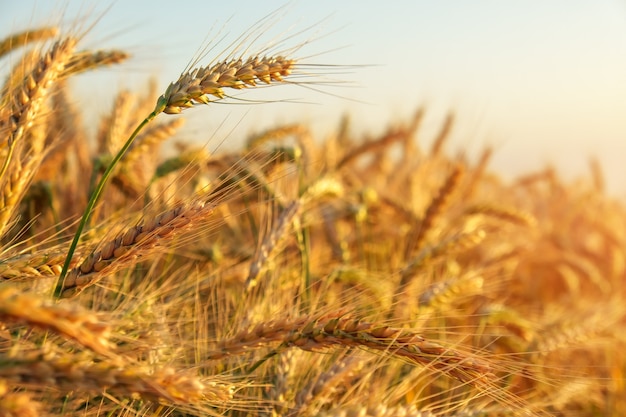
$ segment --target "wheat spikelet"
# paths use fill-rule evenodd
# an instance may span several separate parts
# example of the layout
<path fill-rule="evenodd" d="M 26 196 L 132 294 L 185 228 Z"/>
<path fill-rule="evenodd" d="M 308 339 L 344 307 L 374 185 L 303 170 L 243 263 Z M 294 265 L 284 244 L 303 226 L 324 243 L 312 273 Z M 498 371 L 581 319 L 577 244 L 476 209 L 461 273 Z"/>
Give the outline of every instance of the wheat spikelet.
<path fill-rule="evenodd" d="M 468 250 L 480 244 L 486 237 L 485 231 L 481 229 L 476 229 L 471 231 L 461 232 L 441 240 L 435 244 L 427 246 L 420 251 L 417 256 L 411 259 L 402 270 L 401 274 L 405 283 L 421 268 L 434 261 L 447 255 L 451 256 L 457 253 Z"/>
<path fill-rule="evenodd" d="M 148 89 L 145 95 L 139 97 L 135 94 L 127 90 L 122 90 L 117 94 L 109 114 L 101 118 L 97 136 L 97 149 L 99 154 L 113 154 L 117 151 L 127 138 L 138 121 L 151 111 L 157 96 L 157 87 L 154 79 L 150 79 L 148 85 Z M 150 135 L 147 131 L 141 136 Z M 131 149 L 135 147 L 134 143 Z"/>
<path fill-rule="evenodd" d="M 179 118 L 153 126 L 142 133 L 134 144 L 130 149 L 123 162 L 123 166 L 131 166 L 136 163 L 140 158 L 144 158 L 147 151 L 154 152 L 158 149 L 158 145 L 166 139 L 173 136 L 185 123 L 185 119 Z"/>
<path fill-rule="evenodd" d="M 46 117 L 46 125 L 45 141 L 44 145 L 45 155 L 32 182 L 57 180 L 64 175 L 63 166 L 67 156 L 63 145 L 68 145 L 70 141 L 81 136 L 80 127 L 80 118 L 77 110 L 70 97 L 69 89 L 66 80 L 61 80 L 54 84 L 50 94 L 51 98 L 50 107 L 55 109 L 55 117 Z"/>
<path fill-rule="evenodd" d="M 529 351 L 541 355 L 548 355 L 553 352 L 602 342 L 605 337 L 612 334 L 615 324 L 624 318 L 623 306 L 615 304 L 614 300 L 609 300 L 605 305 L 591 307 L 586 311 L 581 309 L 575 318 L 570 314 L 556 320 L 552 317 L 552 321 L 537 331 L 538 336 L 529 347 Z"/>
<path fill-rule="evenodd" d="M 301 197 L 302 204 L 308 208 L 315 203 L 319 203 L 321 200 L 331 198 L 340 198 L 344 196 L 346 192 L 343 183 L 333 176 L 327 175 L 319 178 L 307 187 Z M 377 197 L 375 191 L 371 190 L 373 194 L 368 196 L 374 201 Z"/>
<path fill-rule="evenodd" d="M 0 121 L 3 134 L 2 142 L 10 145 L 23 137 L 25 130 L 31 127 L 45 96 L 53 81 L 60 76 L 76 44 L 76 40 L 72 38 L 67 38 L 54 44 L 50 50 L 42 55 L 34 69 L 26 76 L 21 85 L 6 93 L 12 95 L 8 103 L 10 107 L 7 118 Z"/>
<path fill-rule="evenodd" d="M 492 342 L 491 349 L 494 350 L 498 347 L 502 348 L 506 351 L 510 351 L 513 346 L 514 351 L 524 350 L 528 344 L 536 337 L 532 322 L 527 318 L 521 315 L 519 311 L 502 304 L 494 303 L 481 308 L 480 313 L 483 317 L 483 322 L 493 328 L 489 333 L 489 337 Z"/>
<path fill-rule="evenodd" d="M 8 116 L 10 109 L 10 101 L 12 100 L 10 92 L 16 90 L 22 84 L 28 73 L 30 73 L 38 62 L 41 55 L 41 51 L 37 49 L 31 49 L 24 53 L 20 58 L 13 66 L 9 75 L 8 75 L 1 91 L 3 95 L 0 104 L 0 117 L 3 119 Z"/>
<path fill-rule="evenodd" d="M 124 89 L 118 93 L 113 104 L 110 116 L 105 118 L 101 122 L 101 133 L 98 138 L 98 152 L 101 154 L 114 154 L 116 151 L 126 139 L 129 132 L 132 128 L 135 121 L 131 119 L 131 109 L 136 98 L 134 94 Z"/>
<path fill-rule="evenodd" d="M 550 407 L 558 411 L 565 412 L 572 409 L 572 405 L 579 407 L 590 402 L 594 404 L 598 407 L 602 407 L 602 397 L 599 391 L 603 389 L 588 378 L 579 378 L 567 382 L 546 397 L 545 403 L 550 405 Z"/>
<path fill-rule="evenodd" d="M 229 60 L 206 67 L 201 67 L 181 75 L 176 82 L 171 83 L 160 100 L 164 104 L 163 112 L 170 114 L 180 113 L 184 109 L 199 104 L 209 104 L 211 96 L 221 99 L 225 97 L 224 88 L 242 89 L 256 85 L 258 81 L 268 84 L 272 82 L 282 82 L 283 78 L 291 74 L 296 61 L 281 56 L 273 57 L 262 57 L 254 56 L 244 61 L 240 59 Z"/>
<path fill-rule="evenodd" d="M 268 396 L 272 404 L 273 412 L 279 415 L 284 415 L 290 407 L 291 400 L 289 395 L 293 390 L 293 384 L 292 379 L 297 370 L 297 359 L 294 351 L 289 351 L 277 358 L 277 363 L 273 370 L 271 378 L 273 382 L 269 390 Z"/>
<path fill-rule="evenodd" d="M 486 147 L 482 152 L 479 158 L 478 162 L 472 171 L 470 177 L 467 182 L 463 195 L 463 199 L 467 200 L 474 195 L 477 189 L 480 185 L 484 175 L 485 175 L 488 165 L 492 157 L 493 151 L 492 147 Z"/>
<path fill-rule="evenodd" d="M 430 264 L 435 262 L 445 256 L 452 256 L 458 253 L 468 250 L 477 246 L 485 239 L 486 235 L 485 231 L 481 229 L 476 229 L 469 232 L 462 232 L 454 235 L 434 244 L 425 247 L 400 270 L 400 280 L 394 294 L 392 303 L 394 310 L 390 313 L 392 317 L 398 315 L 402 307 L 399 303 L 403 297 L 408 298 L 407 291 L 411 283 L 419 272 L 421 270 Z"/>
<path fill-rule="evenodd" d="M 137 139 L 128 152 L 125 159 L 121 161 L 118 175 L 113 179 L 123 183 L 125 188 L 129 188 L 133 189 L 135 195 L 139 195 L 148 185 L 149 181 L 153 178 L 154 172 L 156 169 L 156 157 L 148 158 L 147 155 L 152 155 L 156 156 L 159 152 L 160 144 L 175 134 L 185 123 L 185 119 L 181 118 L 177 118 L 164 123 L 160 123 L 145 130 Z M 189 163 L 185 164 L 179 164 L 183 167 L 189 167 Z"/>

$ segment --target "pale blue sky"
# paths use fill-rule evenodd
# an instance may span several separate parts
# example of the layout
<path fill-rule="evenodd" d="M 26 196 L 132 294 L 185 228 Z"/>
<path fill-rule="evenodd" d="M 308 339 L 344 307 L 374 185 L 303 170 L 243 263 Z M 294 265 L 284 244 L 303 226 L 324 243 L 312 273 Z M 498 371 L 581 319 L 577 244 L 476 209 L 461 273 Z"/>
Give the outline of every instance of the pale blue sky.
<path fill-rule="evenodd" d="M 466 149 L 475 156 L 486 143 L 497 147 L 492 167 L 502 173 L 514 174 L 539 169 L 551 161 L 569 176 L 586 172 L 588 159 L 593 154 L 603 162 L 612 192 L 626 197 L 626 0 L 470 1 L 362 1 L 299 1 L 289 3 L 282 18 L 264 39 L 268 41 L 286 32 L 294 33 L 320 21 L 319 28 L 285 42 L 287 47 L 312 37 L 320 37 L 298 51 L 297 57 L 320 54 L 307 62 L 324 64 L 357 65 L 335 76 L 346 84 L 322 87 L 327 94 L 300 89 L 272 89 L 247 93 L 243 97 L 268 100 L 283 98 L 312 103 L 243 106 L 213 105 L 213 109 L 193 109 L 185 114 L 190 121 L 187 135 L 216 145 L 223 140 L 236 143 L 256 125 L 263 129 L 279 122 L 303 121 L 311 124 L 318 133 L 332 131 L 343 111 L 353 115 L 354 129 L 374 135 L 384 129 L 386 123 L 409 117 L 420 104 L 429 108 L 422 141 L 438 126 L 444 111 L 455 110 L 459 119 L 450 150 Z M 123 66 L 80 77 L 76 85 L 82 106 L 97 115 L 109 110 L 113 93 L 122 87 L 138 88 L 135 83 L 155 74 L 163 88 L 181 72 L 214 26 L 213 38 L 223 26 L 232 39 L 273 10 L 284 5 L 285 1 L 184 1 L 144 0 L 115 2 L 74 0 L 64 1 L 0 0 L 0 34 L 58 21 L 61 15 L 68 27 L 76 27 L 77 16 L 88 16 L 87 21 L 105 13 L 83 42 L 84 47 L 128 49 L 135 57 Z M 6 70 L 6 63 L 0 63 L 0 71 Z"/>

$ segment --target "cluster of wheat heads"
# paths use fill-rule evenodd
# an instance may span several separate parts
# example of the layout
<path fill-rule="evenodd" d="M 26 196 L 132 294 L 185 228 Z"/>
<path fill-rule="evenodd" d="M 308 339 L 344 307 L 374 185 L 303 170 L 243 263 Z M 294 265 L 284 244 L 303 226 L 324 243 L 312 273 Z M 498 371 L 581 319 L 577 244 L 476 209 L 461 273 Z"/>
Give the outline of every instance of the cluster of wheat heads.
<path fill-rule="evenodd" d="M 144 95 L 122 90 L 93 138 L 89 138 L 65 80 L 76 74 L 125 60 L 123 51 L 83 51 L 73 37 L 58 37 L 56 29 L 42 29 L 11 36 L 0 43 L 0 57 L 35 41 L 38 45 L 13 64 L 2 87 L 0 114 L 0 239 L 0 416 L 80 415 L 450 416 L 593 416 L 626 414 L 623 281 L 626 273 L 626 210 L 604 194 L 598 169 L 591 184 L 566 184 L 550 169 L 507 184 L 487 169 L 489 150 L 477 163 L 446 155 L 445 144 L 454 118 L 448 118 L 429 150 L 419 148 L 420 110 L 407 125 L 393 126 L 379 137 L 354 139 L 346 118 L 333 136 L 315 141 L 306 125 L 293 123 L 251 136 L 242 150 L 211 155 L 189 144 L 169 159 L 159 157 L 159 144 L 175 135 L 184 119 L 165 115 L 224 98 L 229 90 L 286 82 L 299 71 L 298 61 L 281 56 L 233 57 L 185 72 L 160 95 L 152 83 Z"/>

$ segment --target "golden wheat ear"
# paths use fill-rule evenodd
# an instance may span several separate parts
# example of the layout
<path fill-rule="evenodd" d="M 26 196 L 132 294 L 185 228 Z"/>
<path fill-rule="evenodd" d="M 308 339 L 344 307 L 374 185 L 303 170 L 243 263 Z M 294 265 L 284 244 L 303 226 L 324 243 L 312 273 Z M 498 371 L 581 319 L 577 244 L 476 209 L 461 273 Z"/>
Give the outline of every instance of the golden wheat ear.
<path fill-rule="evenodd" d="M 111 344 L 109 340 L 111 328 L 101 321 L 91 312 L 76 308 L 68 304 L 62 305 L 53 304 L 32 295 L 19 293 L 15 287 L 0 287 L 0 320 L 4 321 L 8 320 L 26 324 L 32 327 L 37 327 L 51 330 L 70 339 L 74 340 L 80 344 L 104 356 L 112 357 Z"/>
<path fill-rule="evenodd" d="M 16 210 L 18 205 L 44 157 L 45 135 L 38 129 L 43 125 L 42 118 L 45 108 L 45 103 L 54 82 L 59 79 L 76 45 L 76 38 L 66 38 L 57 42 L 47 51 L 41 53 L 30 71 L 26 72 L 18 85 L 8 85 L 3 93 L 2 102 L 6 106 L 0 114 L 0 143 L 2 147 L 1 153 L 3 160 L 0 170 L 0 236 L 4 235 Z"/>
<path fill-rule="evenodd" d="M 209 104 L 212 96 L 218 99 L 225 98 L 224 88 L 242 89 L 256 86 L 258 81 L 268 84 L 283 81 L 283 78 L 291 74 L 295 61 L 279 56 L 277 57 L 250 57 L 246 61 L 236 60 L 221 62 L 209 67 L 202 67 L 187 73 L 182 74 L 180 78 L 169 86 L 164 94 L 158 101 L 165 106 L 162 111 L 169 114 L 176 114 L 181 113 L 183 109 L 191 107 L 197 104 Z"/>

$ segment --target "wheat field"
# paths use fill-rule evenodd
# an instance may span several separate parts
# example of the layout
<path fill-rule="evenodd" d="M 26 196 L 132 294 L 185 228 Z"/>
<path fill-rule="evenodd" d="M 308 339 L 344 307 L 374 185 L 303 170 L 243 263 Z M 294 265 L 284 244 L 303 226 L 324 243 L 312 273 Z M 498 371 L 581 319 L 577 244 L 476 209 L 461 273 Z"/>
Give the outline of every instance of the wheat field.
<path fill-rule="evenodd" d="M 210 153 L 196 143 L 179 143 L 176 154 L 161 157 L 160 147 L 175 140 L 190 106 L 206 112 L 238 90 L 303 83 L 319 68 L 299 63 L 297 56 L 235 53 L 188 69 L 163 92 L 147 80 L 144 91 L 119 91 L 111 109 L 93 130 L 85 125 L 86 117 L 74 101 L 68 79 L 78 74 L 124 63 L 129 54 L 120 50 L 83 50 L 80 37 L 49 26 L 9 35 L 0 42 L 0 59 L 6 67 L 8 53 L 17 54 L 2 85 L 0 117 L 0 416 L 466 416 L 626 416 L 625 343 L 626 209 L 604 191 L 600 161 L 592 164 L 588 179 L 567 183 L 551 168 L 506 181 L 489 169 L 490 148 L 477 160 L 448 151 L 446 140 L 455 123 L 451 114 L 434 138 L 418 138 L 425 109 L 417 109 L 410 120 L 391 126 L 380 137 L 353 137 L 349 116 L 326 138 L 315 138 L 310 127 L 296 120 L 249 136 L 240 150 Z M 269 88 L 270 99 L 280 92 Z"/>

